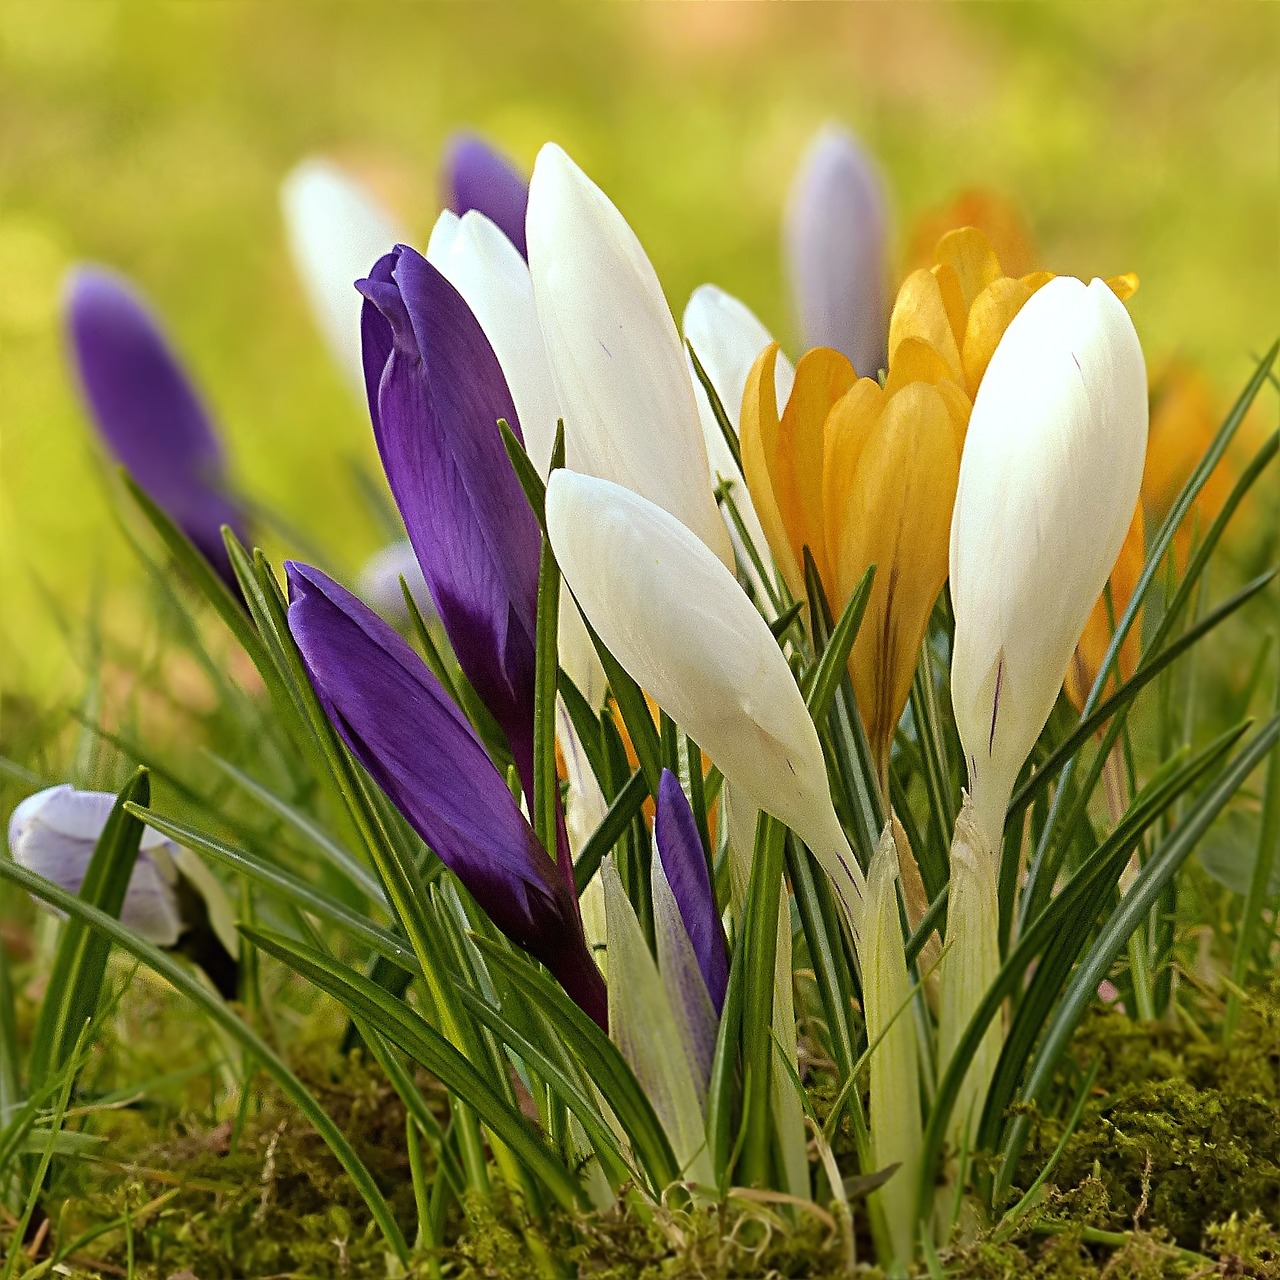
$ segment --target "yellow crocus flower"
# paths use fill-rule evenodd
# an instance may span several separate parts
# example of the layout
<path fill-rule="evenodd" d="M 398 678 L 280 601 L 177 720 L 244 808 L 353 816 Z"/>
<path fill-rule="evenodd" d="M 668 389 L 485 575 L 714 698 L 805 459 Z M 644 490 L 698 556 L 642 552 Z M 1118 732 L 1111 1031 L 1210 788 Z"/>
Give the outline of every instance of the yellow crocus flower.
<path fill-rule="evenodd" d="M 948 530 L 958 475 L 959 453 L 970 405 L 942 364 L 923 343 L 910 347 L 883 387 L 870 378 L 857 379 L 849 362 L 837 352 L 816 348 L 798 361 L 794 388 L 782 415 L 778 416 L 773 386 L 778 347 L 773 343 L 760 355 L 747 380 L 741 419 L 742 454 L 747 483 L 779 571 L 795 598 L 804 598 L 803 551 L 808 547 L 833 610 L 841 611 L 869 565 L 879 565 L 868 605 L 850 660 L 851 678 L 877 762 L 881 785 L 887 794 L 889 746 L 906 701 L 929 614 L 946 577 Z"/>

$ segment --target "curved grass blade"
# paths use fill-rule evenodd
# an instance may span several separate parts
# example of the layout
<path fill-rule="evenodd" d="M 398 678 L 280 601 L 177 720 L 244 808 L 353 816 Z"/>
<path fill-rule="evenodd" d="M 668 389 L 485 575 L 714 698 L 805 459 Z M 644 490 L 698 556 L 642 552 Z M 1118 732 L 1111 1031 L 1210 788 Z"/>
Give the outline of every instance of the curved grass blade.
<path fill-rule="evenodd" d="M 388 1204 L 369 1171 L 323 1108 L 264 1040 L 239 1020 L 224 1002 L 176 960 L 135 935 L 112 916 L 12 862 L 0 858 L 0 879 L 6 879 L 101 935 L 144 964 L 197 1007 L 256 1060 L 323 1139 L 359 1191 L 388 1244 L 401 1261 L 407 1263 L 409 1250 Z"/>
<path fill-rule="evenodd" d="M 30 1087 L 36 1088 L 65 1064 L 85 1025 L 98 1007 L 111 942 L 73 918 L 63 929 L 33 1036 L 29 1066 Z M 79 894 L 82 901 L 118 918 L 125 899 L 143 831 L 143 823 L 125 808 L 131 800 L 147 804 L 151 789 L 147 771 L 140 769 L 120 791 L 89 862 Z"/>
<path fill-rule="evenodd" d="M 453 1093 L 473 1110 L 487 1128 L 511 1151 L 564 1208 L 572 1210 L 587 1207 L 583 1188 L 521 1115 L 500 1096 L 468 1060 L 440 1032 L 368 978 L 319 951 L 278 933 L 246 928 L 241 931 L 248 940 L 333 997 L 354 1016 L 368 1023 L 374 1030 L 437 1077 Z"/>

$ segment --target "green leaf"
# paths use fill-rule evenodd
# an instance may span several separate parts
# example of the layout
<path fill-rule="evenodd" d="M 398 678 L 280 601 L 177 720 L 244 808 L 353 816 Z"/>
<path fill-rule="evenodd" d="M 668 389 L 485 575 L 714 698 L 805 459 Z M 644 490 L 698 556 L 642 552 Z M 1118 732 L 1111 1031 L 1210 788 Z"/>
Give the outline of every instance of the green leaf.
<path fill-rule="evenodd" d="M 705 393 L 715 419 L 740 476 L 745 477 L 739 439 L 728 417 L 718 393 L 691 343 L 686 339 L 685 344 L 696 376 Z"/>
<path fill-rule="evenodd" d="M 110 950 L 110 941 L 73 918 L 63 929 L 32 1039 L 28 1078 L 33 1090 L 64 1066 L 86 1023 L 97 1009 Z M 151 793 L 146 770 L 139 770 L 120 792 L 95 847 L 80 890 L 81 900 L 117 918 L 123 906 L 138 853 L 144 825 L 124 808 L 130 800 L 146 804 Z"/>
<path fill-rule="evenodd" d="M 533 794 L 530 798 L 534 831 L 551 858 L 559 863 L 560 796 L 556 762 L 556 710 L 558 667 L 557 646 L 561 577 L 549 539 L 544 533 L 542 540 L 537 598 L 535 634 L 535 671 L 533 745 Z"/>
<path fill-rule="evenodd" d="M 0 859 L 0 879 L 7 879 L 91 929 L 143 963 L 201 1010 L 224 1032 L 246 1049 L 317 1131 L 352 1180 L 392 1250 L 406 1263 L 409 1250 L 391 1211 L 370 1173 L 327 1113 L 265 1041 L 239 1020 L 215 994 L 177 961 L 133 933 L 112 916 L 8 860 Z"/>
<path fill-rule="evenodd" d="M 1097 988 L 1130 935 L 1144 919 L 1168 883 L 1237 790 L 1274 747 L 1280 735 L 1280 717 L 1272 717 L 1192 807 L 1145 864 L 1075 970 L 1067 987 L 1055 1007 L 1019 1097 L 1024 1104 L 1038 1104 L 1051 1079 L 1058 1061 L 1085 1010 L 1096 997 Z M 1024 1112 L 1014 1119 L 1003 1147 L 994 1196 L 1000 1200 L 1009 1185 L 1026 1136 L 1028 1117 Z"/>
<path fill-rule="evenodd" d="M 849 655 L 857 637 L 873 583 L 876 568 L 873 564 L 866 571 L 851 595 L 838 622 L 823 646 L 806 695 L 806 704 L 814 721 L 819 724 L 826 719 L 838 688 L 847 675 Z"/>
<path fill-rule="evenodd" d="M 635 816 L 640 813 L 644 802 L 650 793 L 643 771 L 637 769 L 630 776 L 610 806 L 602 822 L 584 844 L 574 865 L 575 888 L 580 896 L 597 871 L 603 859 L 622 836 Z"/>
<path fill-rule="evenodd" d="M 604 1097 L 627 1135 L 637 1157 L 655 1188 L 666 1188 L 679 1178 L 680 1170 L 665 1131 L 630 1067 L 603 1031 L 568 996 L 556 982 L 525 959 L 477 935 L 474 940 L 493 968 L 497 968 L 534 1006 L 542 1010 L 563 1039 L 583 1071 Z"/>

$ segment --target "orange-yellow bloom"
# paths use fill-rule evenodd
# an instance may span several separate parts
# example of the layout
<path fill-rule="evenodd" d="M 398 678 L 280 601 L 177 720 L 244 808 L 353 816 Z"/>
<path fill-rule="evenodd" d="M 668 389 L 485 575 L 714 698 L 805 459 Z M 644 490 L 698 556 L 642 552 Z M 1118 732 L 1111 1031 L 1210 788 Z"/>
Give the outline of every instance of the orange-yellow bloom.
<path fill-rule="evenodd" d="M 992 247 L 1005 271 L 1015 277 L 1033 273 L 1039 260 L 1039 254 L 1023 214 L 1011 201 L 996 193 L 979 189 L 971 189 L 960 193 L 950 205 L 928 212 L 918 220 L 911 234 L 905 264 L 906 271 L 933 265 L 937 243 L 947 232 L 964 227 L 974 227 L 983 234 Z"/>
<path fill-rule="evenodd" d="M 795 597 L 804 598 L 803 551 L 807 545 L 833 608 L 841 611 L 869 565 L 878 567 L 867 609 L 849 664 L 854 688 L 886 789 L 889 746 L 906 701 L 929 614 L 946 577 L 948 533 L 968 401 L 921 349 L 917 377 L 905 381 L 891 369 L 885 388 L 869 378 L 856 379 L 847 360 L 836 352 L 816 348 L 798 361 L 793 392 L 780 419 L 773 396 L 776 344 L 759 357 L 748 379 L 740 424 L 745 476 L 779 570 Z"/>

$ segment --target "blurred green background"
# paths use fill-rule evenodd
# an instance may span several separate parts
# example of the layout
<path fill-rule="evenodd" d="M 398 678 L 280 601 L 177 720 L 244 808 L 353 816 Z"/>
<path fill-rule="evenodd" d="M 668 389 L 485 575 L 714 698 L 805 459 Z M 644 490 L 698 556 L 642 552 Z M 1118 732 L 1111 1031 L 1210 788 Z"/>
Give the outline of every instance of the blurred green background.
<path fill-rule="evenodd" d="M 279 179 L 303 155 L 329 153 L 369 179 L 422 241 L 438 209 L 437 166 L 442 140 L 460 126 L 482 131 L 528 168 L 543 140 L 558 139 L 611 194 L 647 246 L 678 315 L 692 287 L 710 279 L 741 295 L 781 335 L 790 330 L 778 245 L 781 212 L 795 163 L 810 135 L 828 117 L 849 123 L 882 159 L 903 244 L 914 217 L 974 184 L 1005 192 L 1024 206 L 1050 268 L 1090 276 L 1137 270 L 1143 285 L 1131 308 L 1153 364 L 1175 350 L 1204 365 L 1224 399 L 1242 384 L 1280 316 L 1280 5 L 1243 3 L 733 5 L 116 2 L 112 0 L 0 0 L 0 672 L 6 688 L 46 699 L 62 690 L 73 667 L 55 613 L 77 620 L 96 597 L 108 627 L 125 635 L 135 623 L 142 575 L 114 521 L 100 463 L 67 375 L 58 324 L 59 281 L 70 262 L 97 258 L 133 275 L 157 305 L 225 430 L 239 484 L 311 533 L 338 570 L 353 570 L 380 538 L 351 481 L 351 459 L 376 466 L 367 420 L 323 350 L 286 258 L 277 202 Z"/>

